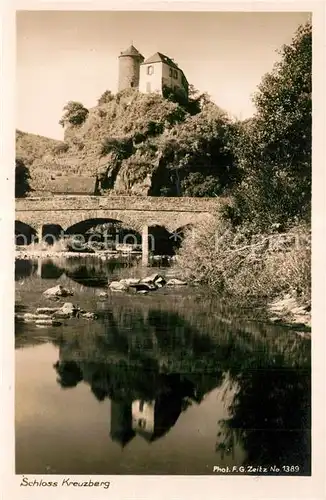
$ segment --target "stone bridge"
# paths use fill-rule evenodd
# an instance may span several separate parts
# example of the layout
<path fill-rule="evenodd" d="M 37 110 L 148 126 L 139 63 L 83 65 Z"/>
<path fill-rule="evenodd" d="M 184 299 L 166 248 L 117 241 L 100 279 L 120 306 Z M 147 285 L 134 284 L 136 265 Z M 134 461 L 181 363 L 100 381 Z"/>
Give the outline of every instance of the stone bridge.
<path fill-rule="evenodd" d="M 65 232 L 81 222 L 94 221 L 98 224 L 106 222 L 120 222 L 124 227 L 132 229 L 141 233 L 143 242 L 148 240 L 148 228 L 154 226 L 164 226 L 170 233 L 188 225 L 196 225 L 213 217 L 222 203 L 221 199 L 216 198 L 164 197 L 106 196 L 54 196 L 47 197 L 16 199 L 16 221 L 30 226 L 41 239 L 44 225 L 59 225 Z M 146 250 L 143 244 L 143 256 L 146 260 Z"/>

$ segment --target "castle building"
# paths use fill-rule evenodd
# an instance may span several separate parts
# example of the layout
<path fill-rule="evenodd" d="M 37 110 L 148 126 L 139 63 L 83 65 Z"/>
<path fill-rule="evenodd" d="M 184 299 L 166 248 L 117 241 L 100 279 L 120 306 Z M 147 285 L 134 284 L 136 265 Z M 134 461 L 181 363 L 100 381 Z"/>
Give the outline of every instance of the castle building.
<path fill-rule="evenodd" d="M 152 442 L 166 435 L 175 424 L 179 417 L 182 410 L 182 397 L 176 396 L 172 393 L 158 395 L 153 401 L 136 400 L 132 402 L 132 430 L 149 442 Z"/>
<path fill-rule="evenodd" d="M 128 49 L 121 53 L 119 57 L 119 91 L 130 88 L 135 88 L 144 93 L 158 93 L 162 94 L 165 88 L 169 89 L 175 92 L 183 94 L 184 97 L 188 97 L 188 82 L 183 72 L 173 60 L 164 54 L 157 52 L 146 60 L 132 44 Z"/>

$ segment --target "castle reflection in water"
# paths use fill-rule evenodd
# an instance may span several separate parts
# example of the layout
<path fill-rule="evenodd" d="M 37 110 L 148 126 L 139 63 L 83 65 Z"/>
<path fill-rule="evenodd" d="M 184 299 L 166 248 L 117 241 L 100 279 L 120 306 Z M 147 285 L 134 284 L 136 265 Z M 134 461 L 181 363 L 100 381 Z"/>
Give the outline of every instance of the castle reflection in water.
<path fill-rule="evenodd" d="M 131 370 L 128 374 L 124 368 L 120 370 L 118 365 L 102 365 L 98 366 L 88 363 L 78 363 L 74 361 L 66 361 L 60 360 L 54 366 L 58 376 L 57 381 L 62 388 L 74 388 L 83 380 L 90 384 L 91 391 L 98 401 L 103 401 L 109 397 L 111 406 L 110 433 L 111 439 L 124 447 L 137 435 L 142 436 L 147 442 L 152 442 L 167 434 L 177 421 L 181 413 L 187 409 L 193 402 L 200 403 L 208 392 L 215 389 L 223 380 L 216 376 L 208 376 L 204 382 L 205 388 L 195 380 L 191 381 L 186 377 L 179 374 L 153 374 L 143 372 L 136 377 L 133 384 Z M 117 384 L 114 372 L 120 372 L 119 379 L 129 378 L 128 386 Z M 155 380 L 153 388 L 148 390 L 145 380 L 146 377 L 153 377 Z M 133 393 L 148 392 L 148 398 L 142 397 L 133 400 Z M 144 388 L 138 388 L 142 376 Z M 127 394 L 126 387 L 130 389 Z"/>

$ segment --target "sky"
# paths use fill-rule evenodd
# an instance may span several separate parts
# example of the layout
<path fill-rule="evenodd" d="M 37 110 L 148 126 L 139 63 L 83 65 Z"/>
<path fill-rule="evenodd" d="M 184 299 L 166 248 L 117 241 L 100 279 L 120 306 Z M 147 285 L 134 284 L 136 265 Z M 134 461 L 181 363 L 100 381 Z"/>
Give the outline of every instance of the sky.
<path fill-rule="evenodd" d="M 117 91 L 118 71 L 118 55 L 132 43 L 146 58 L 159 51 L 174 59 L 185 74 L 189 82 L 202 92 L 207 92 L 215 102 L 232 116 L 242 119 L 252 116 L 255 110 L 251 99 L 264 74 L 272 70 L 274 64 L 279 58 L 277 51 L 285 43 L 289 43 L 298 26 L 308 20 L 310 14 L 301 12 L 150 12 L 68 11 L 18 11 L 17 16 L 16 127 L 23 131 L 63 140 L 63 129 L 58 123 L 63 113 L 63 107 L 70 100 L 80 101 L 88 108 L 95 106 L 98 99 L 105 90 Z"/>

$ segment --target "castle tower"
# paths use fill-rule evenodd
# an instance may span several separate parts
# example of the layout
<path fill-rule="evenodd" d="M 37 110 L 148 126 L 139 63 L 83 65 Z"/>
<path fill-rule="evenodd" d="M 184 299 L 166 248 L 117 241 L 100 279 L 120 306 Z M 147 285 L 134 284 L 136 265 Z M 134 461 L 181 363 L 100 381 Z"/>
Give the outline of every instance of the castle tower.
<path fill-rule="evenodd" d="M 130 88 L 138 88 L 139 84 L 139 79 L 140 65 L 144 60 L 144 58 L 132 44 L 128 49 L 121 53 L 119 57 L 119 82 L 118 89 L 119 91 Z"/>

